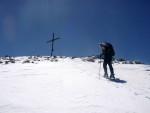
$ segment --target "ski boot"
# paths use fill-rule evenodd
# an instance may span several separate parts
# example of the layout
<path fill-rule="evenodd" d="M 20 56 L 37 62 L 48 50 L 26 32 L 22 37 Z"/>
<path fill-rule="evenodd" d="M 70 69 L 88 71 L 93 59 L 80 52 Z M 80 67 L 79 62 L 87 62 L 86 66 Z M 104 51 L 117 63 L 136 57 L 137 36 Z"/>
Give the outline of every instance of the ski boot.
<path fill-rule="evenodd" d="M 110 79 L 115 79 L 114 74 L 111 74 L 110 77 Z"/>
<path fill-rule="evenodd" d="M 108 77 L 109 79 L 108 74 L 104 74 L 104 78 L 107 78 L 108 80 Z"/>

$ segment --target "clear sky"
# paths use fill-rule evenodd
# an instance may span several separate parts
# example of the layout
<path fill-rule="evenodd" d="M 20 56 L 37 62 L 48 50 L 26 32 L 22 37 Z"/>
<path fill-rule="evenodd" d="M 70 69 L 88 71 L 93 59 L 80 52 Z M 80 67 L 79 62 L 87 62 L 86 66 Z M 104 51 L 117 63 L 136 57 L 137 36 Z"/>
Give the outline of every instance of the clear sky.
<path fill-rule="evenodd" d="M 51 49 L 51 44 L 45 43 L 52 38 L 52 33 L 54 32 L 56 37 L 55 38 L 59 37 L 61 39 L 54 42 L 54 55 L 67 56 L 85 56 L 98 54 L 102 51 L 99 48 L 99 43 L 106 41 L 112 43 L 116 52 L 116 58 L 123 58 L 129 60 L 139 60 L 150 64 L 150 1 L 148 0 L 0 0 L 0 56 L 11 55 L 11 56 L 44 55 L 50 55 Z"/>

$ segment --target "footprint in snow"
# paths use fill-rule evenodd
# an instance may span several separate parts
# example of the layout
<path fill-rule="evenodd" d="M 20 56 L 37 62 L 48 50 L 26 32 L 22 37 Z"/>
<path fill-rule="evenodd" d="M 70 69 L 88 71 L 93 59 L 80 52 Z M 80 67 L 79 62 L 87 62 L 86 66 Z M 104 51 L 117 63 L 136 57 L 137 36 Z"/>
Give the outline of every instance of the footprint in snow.
<path fill-rule="evenodd" d="M 150 97 L 146 97 L 148 96 L 144 97 L 150 100 Z"/>

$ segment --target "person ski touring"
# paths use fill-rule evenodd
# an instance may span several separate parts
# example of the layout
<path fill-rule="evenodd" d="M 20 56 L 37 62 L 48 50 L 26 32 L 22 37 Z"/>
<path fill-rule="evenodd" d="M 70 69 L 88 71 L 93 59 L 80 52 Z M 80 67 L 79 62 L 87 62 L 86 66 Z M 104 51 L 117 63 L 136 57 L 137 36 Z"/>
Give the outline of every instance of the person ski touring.
<path fill-rule="evenodd" d="M 102 49 L 102 53 L 100 54 L 100 58 L 103 59 L 104 59 L 103 65 L 104 71 L 104 76 L 105 78 L 109 78 L 107 71 L 107 64 L 109 67 L 111 75 L 110 73 L 110 79 L 115 79 L 113 66 L 112 65 L 112 59 L 115 54 L 115 52 L 113 48 L 112 44 L 106 42 L 104 43 L 100 43 L 100 48 Z"/>

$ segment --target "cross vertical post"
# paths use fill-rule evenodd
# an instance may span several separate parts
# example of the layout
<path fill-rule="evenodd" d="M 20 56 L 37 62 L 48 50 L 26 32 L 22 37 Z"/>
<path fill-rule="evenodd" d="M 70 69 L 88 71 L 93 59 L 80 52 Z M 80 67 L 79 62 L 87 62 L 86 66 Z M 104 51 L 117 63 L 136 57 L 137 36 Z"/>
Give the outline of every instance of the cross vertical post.
<path fill-rule="evenodd" d="M 53 55 L 54 47 L 53 49 L 54 45 L 54 41 L 58 39 L 59 39 L 61 38 L 56 38 L 55 39 L 54 34 L 53 32 L 53 36 L 52 40 L 47 41 L 47 43 L 52 42 L 52 47 L 51 52 L 51 56 L 53 56 Z"/>

